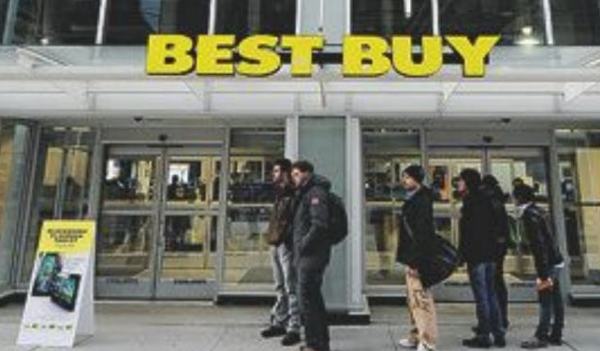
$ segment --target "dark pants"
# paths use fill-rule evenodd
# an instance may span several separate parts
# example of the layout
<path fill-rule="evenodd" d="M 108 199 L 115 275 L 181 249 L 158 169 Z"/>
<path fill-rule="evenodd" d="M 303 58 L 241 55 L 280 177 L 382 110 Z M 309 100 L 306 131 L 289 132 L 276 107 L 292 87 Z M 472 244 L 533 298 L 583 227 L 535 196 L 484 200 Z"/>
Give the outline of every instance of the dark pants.
<path fill-rule="evenodd" d="M 504 332 L 501 323 L 501 315 L 496 294 L 495 283 L 496 264 L 493 262 L 485 262 L 487 263 L 470 264 L 468 267 L 469 276 L 472 289 L 476 304 L 476 310 L 478 321 L 478 336 L 488 338 L 492 334 L 496 337 L 503 336 Z"/>
<path fill-rule="evenodd" d="M 325 267 L 318 268 L 305 266 L 300 262 L 298 268 L 298 292 L 300 304 L 300 310 L 302 322 L 304 326 L 306 346 L 318 351 L 330 351 L 329 343 L 330 341 L 328 323 L 328 317 L 324 300 L 321 290 Z"/>
<path fill-rule="evenodd" d="M 564 304 L 560 286 L 560 273 L 563 268 L 553 268 L 550 278 L 552 278 L 554 284 L 553 288 L 538 292 L 538 297 L 540 309 L 540 314 L 539 323 L 536 332 L 536 337 L 540 339 L 546 339 L 550 336 L 555 337 L 562 337 L 562 333 L 564 326 Z"/>
<path fill-rule="evenodd" d="M 508 292 L 505 280 L 504 279 L 504 265 L 505 255 L 501 255 L 497 260 L 496 264 L 495 285 L 495 289 L 499 305 L 501 316 L 502 326 L 504 329 L 508 328 L 509 323 L 508 318 Z"/>

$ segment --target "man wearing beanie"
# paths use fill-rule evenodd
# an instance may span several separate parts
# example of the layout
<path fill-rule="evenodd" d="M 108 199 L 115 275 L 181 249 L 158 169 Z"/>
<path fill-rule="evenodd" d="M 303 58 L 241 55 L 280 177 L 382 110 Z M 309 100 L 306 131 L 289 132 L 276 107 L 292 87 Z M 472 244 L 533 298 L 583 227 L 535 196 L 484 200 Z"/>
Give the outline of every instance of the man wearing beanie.
<path fill-rule="evenodd" d="M 435 350 L 438 337 L 436 312 L 433 297 L 431 291 L 423 286 L 420 278 L 419 267 L 422 267 L 427 256 L 427 248 L 435 234 L 433 219 L 433 196 L 430 190 L 423 185 L 425 171 L 421 166 L 412 165 L 403 170 L 403 185 L 408 193 L 408 197 L 402 207 L 402 214 L 400 220 L 399 244 L 397 254 L 397 260 L 407 266 L 406 284 L 407 288 L 407 300 L 413 329 L 408 337 L 399 341 L 401 347 L 420 351 Z"/>

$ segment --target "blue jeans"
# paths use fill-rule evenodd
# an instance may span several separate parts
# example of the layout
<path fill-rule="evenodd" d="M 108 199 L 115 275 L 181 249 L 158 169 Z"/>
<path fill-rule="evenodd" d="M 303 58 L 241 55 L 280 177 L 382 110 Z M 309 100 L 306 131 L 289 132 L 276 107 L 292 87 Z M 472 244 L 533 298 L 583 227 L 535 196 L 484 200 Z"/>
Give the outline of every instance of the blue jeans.
<path fill-rule="evenodd" d="M 500 337 L 504 335 L 504 331 L 502 325 L 502 318 L 496 293 L 495 284 L 496 264 L 493 262 L 484 262 L 486 263 L 469 264 L 468 269 L 469 277 L 476 304 L 476 310 L 478 322 L 478 336 L 489 338 L 491 332 L 496 337 Z"/>
<path fill-rule="evenodd" d="M 562 337 L 562 331 L 564 327 L 564 303 L 560 287 L 560 273 L 563 268 L 554 267 L 551 272 L 550 277 L 553 281 L 554 285 L 552 289 L 545 290 L 538 293 L 540 312 L 539 323 L 535 334 L 538 339 L 546 339 L 550 336 L 559 338 Z M 553 325 L 550 324 L 553 319 Z"/>

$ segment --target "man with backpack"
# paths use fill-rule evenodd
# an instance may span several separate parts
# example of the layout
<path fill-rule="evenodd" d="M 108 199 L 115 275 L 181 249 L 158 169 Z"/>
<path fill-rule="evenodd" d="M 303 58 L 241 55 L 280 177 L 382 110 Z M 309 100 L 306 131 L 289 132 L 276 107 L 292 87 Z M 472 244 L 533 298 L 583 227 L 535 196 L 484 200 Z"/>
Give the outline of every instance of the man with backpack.
<path fill-rule="evenodd" d="M 399 244 L 397 252 L 397 260 L 407 266 L 406 282 L 407 290 L 407 300 L 413 329 L 408 337 L 399 341 L 400 347 L 422 351 L 435 350 L 438 336 L 436 312 L 432 292 L 422 281 L 428 256 L 431 254 L 429 248 L 435 237 L 435 232 L 433 218 L 433 193 L 422 184 L 425 177 L 425 170 L 420 165 L 412 165 L 403 170 L 403 186 L 408 192 L 408 198 L 403 205 L 400 226 Z"/>
<path fill-rule="evenodd" d="M 292 178 L 296 188 L 296 210 L 294 215 L 293 224 L 294 260 L 298 275 L 298 293 L 300 301 L 300 310 L 305 332 L 305 338 L 306 346 L 299 348 L 303 351 L 330 351 L 330 342 L 327 311 L 321 289 L 325 270 L 329 264 L 331 253 L 331 241 L 329 237 L 330 223 L 330 196 L 331 182 L 324 177 L 314 174 L 314 166 L 306 161 L 296 161 L 292 167 Z"/>
<path fill-rule="evenodd" d="M 513 196 L 516 202 L 518 215 L 523 221 L 524 231 L 534 258 L 537 275 L 536 286 L 538 294 L 540 313 L 539 323 L 534 337 L 522 343 L 522 348 L 529 349 L 545 348 L 549 345 L 558 346 L 562 345 L 562 336 L 564 325 L 564 304 L 560 284 L 560 276 L 565 264 L 564 259 L 557 245 L 548 213 L 535 204 L 535 194 L 533 188 L 524 184 L 516 186 L 513 192 Z"/>
<path fill-rule="evenodd" d="M 281 159 L 274 162 L 272 175 L 275 193 L 275 200 L 268 228 L 268 241 L 271 246 L 271 257 L 273 273 L 277 295 L 277 300 L 271 311 L 271 322 L 268 328 L 264 329 L 260 334 L 266 338 L 284 336 L 280 343 L 284 346 L 291 346 L 300 343 L 300 318 L 296 290 L 297 283 L 295 266 L 293 264 L 293 250 L 292 223 L 294 212 L 294 190 L 291 178 L 291 161 L 287 159 Z"/>

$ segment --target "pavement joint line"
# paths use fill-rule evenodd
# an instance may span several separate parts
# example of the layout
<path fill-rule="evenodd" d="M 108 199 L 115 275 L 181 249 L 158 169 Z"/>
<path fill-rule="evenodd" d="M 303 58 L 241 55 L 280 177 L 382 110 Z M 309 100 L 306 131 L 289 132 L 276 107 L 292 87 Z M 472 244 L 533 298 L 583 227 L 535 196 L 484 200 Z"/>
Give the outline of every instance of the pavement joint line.
<path fill-rule="evenodd" d="M 210 351 L 214 351 L 218 348 L 217 347 L 221 342 L 228 332 L 231 327 L 227 326 L 226 326 L 221 333 L 221 334 L 214 343 L 209 349 Z"/>
<path fill-rule="evenodd" d="M 394 336 L 392 330 L 392 326 L 391 324 L 387 324 L 387 333 L 390 339 L 392 346 L 393 347 L 395 351 L 399 351 L 399 346 L 394 338 Z"/>

